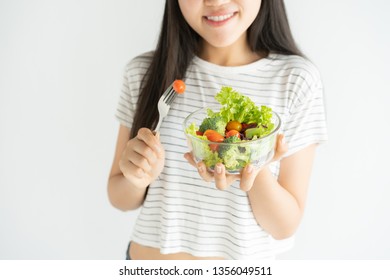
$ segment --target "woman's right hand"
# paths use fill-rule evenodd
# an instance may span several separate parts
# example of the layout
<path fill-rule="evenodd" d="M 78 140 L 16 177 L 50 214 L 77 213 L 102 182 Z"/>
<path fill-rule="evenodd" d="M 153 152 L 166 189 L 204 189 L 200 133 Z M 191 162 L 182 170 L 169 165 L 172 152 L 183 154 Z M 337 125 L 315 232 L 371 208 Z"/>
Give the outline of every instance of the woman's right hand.
<path fill-rule="evenodd" d="M 144 128 L 140 128 L 136 137 L 128 141 L 125 149 L 122 154 L 119 164 L 120 169 L 125 177 L 135 186 L 139 188 L 145 188 L 159 176 L 163 169 L 165 158 L 165 151 L 159 139 L 159 133 L 155 134 L 150 129 Z"/>

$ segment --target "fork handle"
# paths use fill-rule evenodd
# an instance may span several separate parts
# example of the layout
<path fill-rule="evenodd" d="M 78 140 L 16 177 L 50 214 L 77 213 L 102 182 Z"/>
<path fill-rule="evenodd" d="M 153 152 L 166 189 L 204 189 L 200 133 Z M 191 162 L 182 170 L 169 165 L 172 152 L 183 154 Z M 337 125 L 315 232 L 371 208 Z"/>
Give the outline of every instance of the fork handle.
<path fill-rule="evenodd" d="M 162 118 L 160 117 L 159 116 L 159 120 L 157 125 L 155 129 L 156 132 L 158 132 L 160 128 L 162 122 Z"/>

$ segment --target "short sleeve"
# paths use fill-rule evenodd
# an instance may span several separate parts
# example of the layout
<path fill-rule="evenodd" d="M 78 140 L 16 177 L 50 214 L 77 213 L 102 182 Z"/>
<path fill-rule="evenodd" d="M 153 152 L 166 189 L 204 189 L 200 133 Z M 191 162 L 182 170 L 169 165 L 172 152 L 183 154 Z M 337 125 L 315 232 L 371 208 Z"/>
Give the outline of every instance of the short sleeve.
<path fill-rule="evenodd" d="M 301 85 L 300 90 L 296 94 L 296 99 L 295 106 L 291 108 L 289 115 L 283 126 L 283 131 L 286 141 L 288 144 L 289 149 L 285 156 L 289 156 L 302 149 L 312 144 L 320 144 L 328 140 L 326 120 L 325 104 L 324 99 L 323 88 L 321 80 L 317 75 L 310 75 L 311 79 L 306 78 L 306 84 L 308 79 L 312 81 L 305 86 Z"/>
<path fill-rule="evenodd" d="M 115 116 L 118 121 L 119 121 L 121 125 L 125 126 L 130 129 L 131 129 L 133 122 L 134 115 L 135 109 L 135 105 L 136 105 L 132 99 L 131 92 L 130 87 L 129 89 L 130 84 L 127 75 L 127 70 L 126 70 L 123 76 L 123 81 L 120 94 L 116 112 Z"/>
<path fill-rule="evenodd" d="M 149 66 L 153 54 L 149 52 L 136 57 L 131 60 L 126 66 L 124 70 L 123 77 L 123 81 L 116 111 L 115 116 L 121 125 L 125 126 L 130 129 L 132 127 L 141 88 L 141 82 L 145 75 Z"/>

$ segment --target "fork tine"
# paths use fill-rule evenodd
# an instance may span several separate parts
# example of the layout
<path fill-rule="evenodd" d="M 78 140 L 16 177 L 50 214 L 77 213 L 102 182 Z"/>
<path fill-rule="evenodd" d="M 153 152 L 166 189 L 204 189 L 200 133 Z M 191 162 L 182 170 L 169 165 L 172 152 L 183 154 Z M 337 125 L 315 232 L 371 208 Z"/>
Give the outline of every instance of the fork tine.
<path fill-rule="evenodd" d="M 158 131 L 161 125 L 163 117 L 164 119 L 166 115 L 167 115 L 171 105 L 175 98 L 177 94 L 177 93 L 174 88 L 175 82 L 175 80 L 164 92 L 159 99 L 157 106 L 158 107 L 159 117 L 158 122 L 156 126 L 155 131 Z M 181 94 L 183 91 L 181 86 L 180 91 Z"/>
<path fill-rule="evenodd" d="M 169 98 L 169 97 L 171 94 L 173 90 L 173 88 L 168 88 L 164 93 L 162 97 L 164 102 L 165 101 Z"/>
<path fill-rule="evenodd" d="M 172 89 L 169 93 L 166 99 L 166 103 L 169 105 L 172 103 L 176 96 L 176 92 Z"/>
<path fill-rule="evenodd" d="M 171 90 L 172 92 L 173 87 L 173 83 L 164 91 L 165 92 L 161 95 L 165 97 L 164 98 L 170 93 Z"/>
<path fill-rule="evenodd" d="M 166 104 L 170 105 L 173 101 L 176 96 L 176 92 L 173 88 L 173 82 L 166 90 L 163 94 L 163 100 Z"/>

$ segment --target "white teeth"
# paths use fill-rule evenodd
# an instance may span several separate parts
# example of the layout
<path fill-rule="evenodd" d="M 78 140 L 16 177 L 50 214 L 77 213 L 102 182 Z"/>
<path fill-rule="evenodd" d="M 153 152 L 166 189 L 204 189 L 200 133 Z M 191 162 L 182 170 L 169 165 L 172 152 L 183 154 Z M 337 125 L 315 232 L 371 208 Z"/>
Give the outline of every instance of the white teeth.
<path fill-rule="evenodd" d="M 233 16 L 233 13 L 229 14 L 220 16 L 207 16 L 207 19 L 213 21 L 217 22 L 226 20 L 227 19 Z"/>

